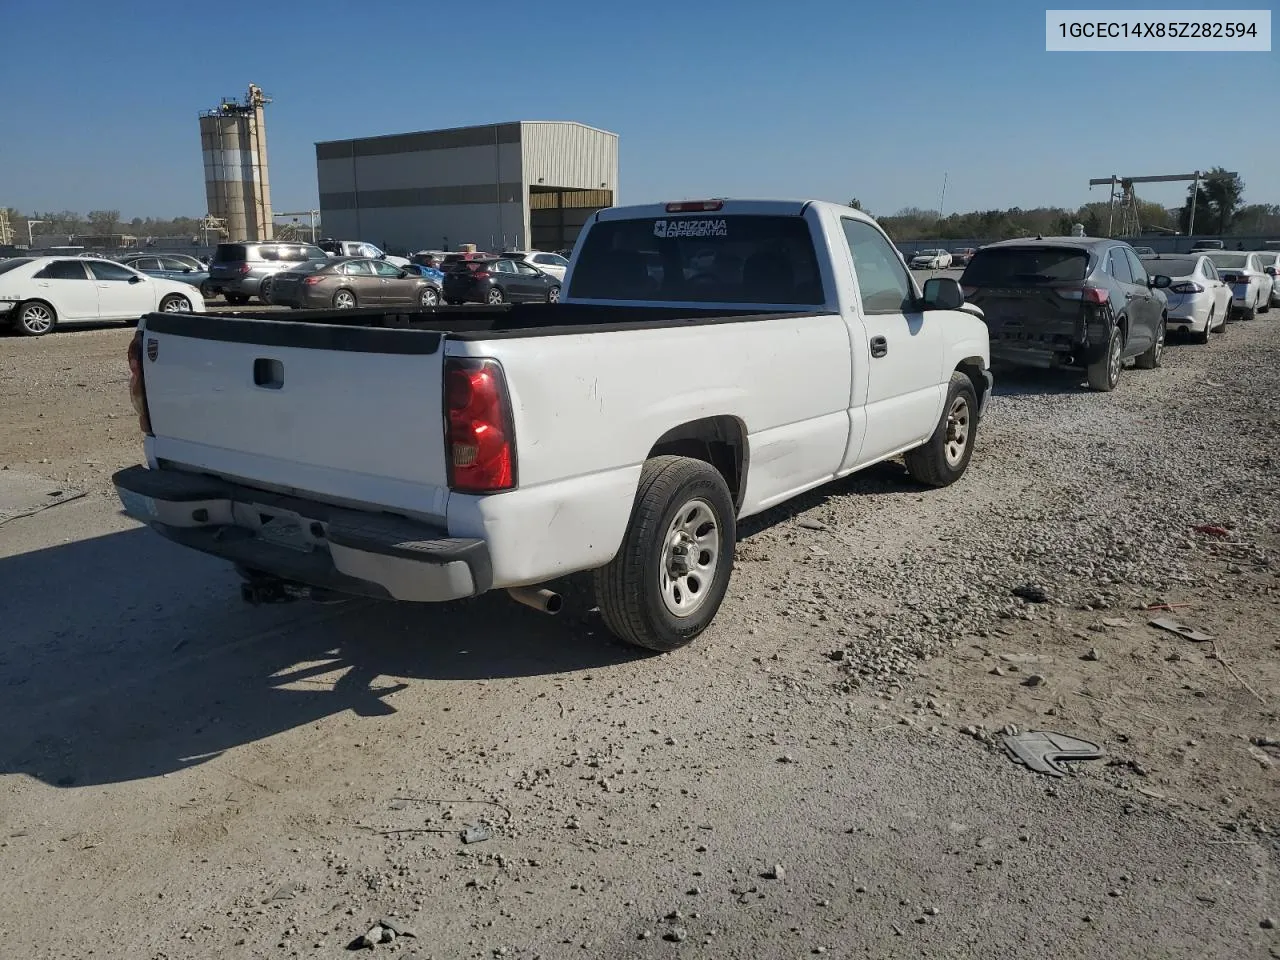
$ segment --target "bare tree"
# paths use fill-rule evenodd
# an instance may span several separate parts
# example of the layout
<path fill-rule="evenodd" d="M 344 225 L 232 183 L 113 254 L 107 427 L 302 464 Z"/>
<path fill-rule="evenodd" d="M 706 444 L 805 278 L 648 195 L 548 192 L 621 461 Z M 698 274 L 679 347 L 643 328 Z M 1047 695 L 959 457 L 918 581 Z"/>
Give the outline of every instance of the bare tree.
<path fill-rule="evenodd" d="M 104 236 L 114 234 L 120 222 L 120 210 L 93 210 L 88 213 L 87 219 L 94 235 Z"/>

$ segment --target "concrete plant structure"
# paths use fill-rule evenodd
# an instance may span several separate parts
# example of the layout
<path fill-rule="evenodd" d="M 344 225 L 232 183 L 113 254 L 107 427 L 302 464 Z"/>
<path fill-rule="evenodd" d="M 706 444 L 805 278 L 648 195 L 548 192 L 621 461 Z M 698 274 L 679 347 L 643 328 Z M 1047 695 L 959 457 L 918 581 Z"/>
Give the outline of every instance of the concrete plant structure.
<path fill-rule="evenodd" d="M 364 240 L 394 250 L 457 249 L 460 244 L 475 243 L 481 250 L 570 248 L 592 212 L 617 204 L 618 135 L 574 122 L 523 121 L 316 143 L 320 210 L 326 236 Z"/>
<path fill-rule="evenodd" d="M 264 115 L 264 106 L 271 101 L 257 85 L 251 84 L 243 101 L 225 99 L 218 108 L 202 113 L 199 119 L 205 175 L 208 217 L 213 222 L 219 222 L 223 240 L 235 242 L 250 240 L 269 240 L 273 238 L 273 220 L 271 208 Z"/>

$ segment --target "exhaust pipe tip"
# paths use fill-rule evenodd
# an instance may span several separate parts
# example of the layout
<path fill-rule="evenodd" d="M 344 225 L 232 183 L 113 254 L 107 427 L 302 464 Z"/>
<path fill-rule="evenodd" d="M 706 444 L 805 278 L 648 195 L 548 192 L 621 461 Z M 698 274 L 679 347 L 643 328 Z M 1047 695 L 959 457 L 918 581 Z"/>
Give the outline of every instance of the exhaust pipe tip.
<path fill-rule="evenodd" d="M 550 615 L 557 615 L 563 609 L 563 600 L 560 594 L 546 588 L 524 587 L 514 587 L 507 590 L 510 597 L 514 600 L 531 608 Z"/>

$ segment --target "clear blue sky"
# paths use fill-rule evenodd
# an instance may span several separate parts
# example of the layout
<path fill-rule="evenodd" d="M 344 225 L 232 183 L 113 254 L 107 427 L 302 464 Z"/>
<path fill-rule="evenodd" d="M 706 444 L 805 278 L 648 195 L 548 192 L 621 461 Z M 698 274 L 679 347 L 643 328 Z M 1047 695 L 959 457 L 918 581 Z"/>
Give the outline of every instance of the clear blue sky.
<path fill-rule="evenodd" d="M 205 213 L 197 113 L 257 82 L 274 100 L 267 114 L 273 205 L 277 210 L 310 209 L 316 202 L 314 141 L 521 119 L 573 119 L 621 134 L 621 202 L 713 195 L 858 198 L 875 213 L 937 205 L 944 171 L 948 173 L 947 210 L 1079 203 L 1106 196 L 1087 187 L 1089 177 L 1177 173 L 1220 164 L 1243 175 L 1247 202 L 1280 202 L 1280 54 L 1076 54 L 1044 52 L 1044 3 L 992 0 L 876 2 L 853 0 L 690 0 L 439 3 L 268 2 L 247 4 L 6 0 L 2 20 L 7 40 L 0 70 L 5 99 L 0 147 L 0 204 L 26 209 L 119 209 L 125 218 Z M 1138 191 L 1143 198 L 1176 204 L 1186 187 L 1170 185 Z M 1201 0 L 1189 9 L 1247 7 Z M 1056 2 L 1055 9 L 1103 6 Z"/>

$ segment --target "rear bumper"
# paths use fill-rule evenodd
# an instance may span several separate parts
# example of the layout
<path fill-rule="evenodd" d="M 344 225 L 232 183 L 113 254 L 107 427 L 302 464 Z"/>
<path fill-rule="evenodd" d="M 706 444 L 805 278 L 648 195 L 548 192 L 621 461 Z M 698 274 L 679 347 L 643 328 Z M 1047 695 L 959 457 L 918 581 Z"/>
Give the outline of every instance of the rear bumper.
<path fill-rule="evenodd" d="M 250 297 L 259 295 L 262 282 L 261 278 L 210 278 L 208 285 L 215 293 L 241 295 Z"/>
<path fill-rule="evenodd" d="M 338 508 L 315 501 L 263 491 L 203 475 L 135 466 L 116 473 L 112 478 L 125 512 L 174 542 L 283 579 L 352 595 L 417 602 L 439 602 L 477 595 L 490 589 L 494 580 L 488 547 L 483 539 L 449 537 L 445 529 L 395 515 Z"/>

